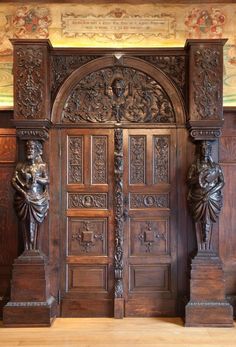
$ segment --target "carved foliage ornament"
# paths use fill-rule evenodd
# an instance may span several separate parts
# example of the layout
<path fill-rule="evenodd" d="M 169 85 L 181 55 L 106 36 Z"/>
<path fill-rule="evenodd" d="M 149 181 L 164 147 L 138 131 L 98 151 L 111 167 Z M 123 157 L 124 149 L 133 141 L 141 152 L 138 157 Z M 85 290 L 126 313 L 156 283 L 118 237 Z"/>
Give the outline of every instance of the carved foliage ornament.
<path fill-rule="evenodd" d="M 16 52 L 16 64 L 17 68 L 16 89 L 16 106 L 15 113 L 17 118 L 24 118 L 29 119 L 42 118 L 43 98 L 43 90 L 44 84 L 42 76 L 43 76 L 43 53 L 41 49 L 33 48 L 26 48 L 28 49 L 19 48 Z"/>
<path fill-rule="evenodd" d="M 103 123 L 108 121 L 115 122 L 160 123 L 171 123 L 175 122 L 175 117 L 172 105 L 168 96 L 162 87 L 148 75 L 130 68 L 115 67 L 113 68 L 108 68 L 91 73 L 81 80 L 72 91 L 65 103 L 62 115 L 62 121 L 75 123 L 92 122 L 96 122 Z"/>
<path fill-rule="evenodd" d="M 122 129 L 115 129 L 115 143 L 114 166 L 114 174 L 115 178 L 114 195 L 115 217 L 115 253 L 114 257 L 115 277 L 115 298 L 123 298 L 123 235 L 124 213 L 124 208 L 123 185 L 123 133 Z"/>
<path fill-rule="evenodd" d="M 196 114 L 198 119 L 218 119 L 221 113 L 220 108 L 222 106 L 221 87 L 221 81 L 218 76 L 219 76 L 220 64 L 220 54 L 219 50 L 206 48 L 198 49 L 194 52 L 195 72 L 195 78 L 193 81 L 194 92 L 193 96 L 196 107 Z"/>

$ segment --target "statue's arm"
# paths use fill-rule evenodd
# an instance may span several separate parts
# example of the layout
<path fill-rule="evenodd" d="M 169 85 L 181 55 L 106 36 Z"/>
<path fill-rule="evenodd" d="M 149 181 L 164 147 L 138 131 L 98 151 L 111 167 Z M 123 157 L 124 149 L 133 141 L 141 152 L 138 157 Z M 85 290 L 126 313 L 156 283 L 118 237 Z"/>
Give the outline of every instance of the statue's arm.
<path fill-rule="evenodd" d="M 217 165 L 218 171 L 218 181 L 214 187 L 212 187 L 212 189 L 207 192 L 207 194 L 209 197 L 212 193 L 213 194 L 222 189 L 225 183 L 224 180 L 224 176 L 222 171 L 219 165 Z"/>
<path fill-rule="evenodd" d="M 194 164 L 192 164 L 189 170 L 187 180 L 187 184 L 190 186 L 195 184 L 199 181 L 198 180 L 199 175 L 196 174 L 196 165 Z"/>
<path fill-rule="evenodd" d="M 17 166 L 12 179 L 12 185 L 18 193 L 24 197 L 26 197 L 26 193 L 23 188 L 26 185 L 20 180 L 19 175 L 19 166 Z"/>
<path fill-rule="evenodd" d="M 40 177 L 37 177 L 37 182 L 42 185 L 45 186 L 49 184 L 49 179 L 48 172 L 46 164 L 42 164 L 41 169 L 42 170 L 41 175 Z"/>

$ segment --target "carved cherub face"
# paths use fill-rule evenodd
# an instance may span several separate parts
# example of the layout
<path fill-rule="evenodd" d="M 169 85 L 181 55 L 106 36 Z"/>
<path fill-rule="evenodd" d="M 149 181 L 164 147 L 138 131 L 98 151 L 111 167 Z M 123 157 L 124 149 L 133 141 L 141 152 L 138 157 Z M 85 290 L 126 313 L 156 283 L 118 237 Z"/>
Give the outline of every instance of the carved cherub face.
<path fill-rule="evenodd" d="M 124 95 L 125 91 L 125 83 L 123 79 L 116 78 L 112 83 L 112 90 L 114 94 L 118 97 L 120 97 Z"/>

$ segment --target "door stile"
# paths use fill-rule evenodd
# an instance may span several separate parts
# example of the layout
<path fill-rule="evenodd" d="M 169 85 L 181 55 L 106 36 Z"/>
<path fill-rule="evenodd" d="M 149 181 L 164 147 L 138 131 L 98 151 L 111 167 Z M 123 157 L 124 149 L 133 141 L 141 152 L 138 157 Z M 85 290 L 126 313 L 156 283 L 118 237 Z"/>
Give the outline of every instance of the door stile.
<path fill-rule="evenodd" d="M 114 263 L 115 281 L 114 300 L 114 318 L 124 318 L 124 289 L 123 278 L 124 256 L 124 248 L 123 250 L 124 242 L 123 232 L 124 224 L 124 208 L 123 185 L 123 172 L 124 168 L 123 149 L 123 129 L 119 128 L 114 130 L 114 222 L 115 220 L 114 227 L 115 240 Z"/>

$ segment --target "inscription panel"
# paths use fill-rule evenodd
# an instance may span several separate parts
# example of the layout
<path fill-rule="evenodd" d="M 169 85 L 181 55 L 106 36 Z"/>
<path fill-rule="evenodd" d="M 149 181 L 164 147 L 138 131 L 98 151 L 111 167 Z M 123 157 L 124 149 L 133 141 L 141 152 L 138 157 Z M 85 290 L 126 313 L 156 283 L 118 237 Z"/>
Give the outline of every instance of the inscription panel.
<path fill-rule="evenodd" d="M 166 264 L 161 265 L 147 265 L 143 266 L 139 265 L 134 265 L 130 266 L 129 270 L 130 274 L 130 288 L 129 288 L 131 292 L 158 292 L 169 291 L 170 289 L 169 276 L 170 278 L 170 266 Z"/>
<path fill-rule="evenodd" d="M 96 193 L 92 194 L 88 193 L 87 194 L 81 193 L 68 193 L 68 208 L 71 209 L 107 209 L 107 194 L 105 193 Z"/>
<path fill-rule="evenodd" d="M 71 290 L 85 292 L 103 292 L 107 291 L 107 266 L 105 265 L 68 265 L 68 289 Z"/>
<path fill-rule="evenodd" d="M 83 137 L 81 136 L 72 136 L 68 137 L 68 183 L 73 183 L 82 184 L 83 182 Z"/>
<path fill-rule="evenodd" d="M 90 256 L 99 255 L 107 255 L 107 219 L 80 219 L 70 218 L 68 224 L 68 233 L 69 251 L 69 255 L 92 255 Z"/>
<path fill-rule="evenodd" d="M 14 163 L 16 159 L 16 137 L 0 136 L 0 162 L 3 163 Z"/>
<path fill-rule="evenodd" d="M 129 251 L 131 256 L 145 255 L 148 256 L 168 254 L 169 252 L 169 221 L 165 219 L 154 219 L 150 220 L 130 219 L 129 231 L 130 243 L 129 241 L 130 249 Z"/>
<path fill-rule="evenodd" d="M 135 209 L 154 208 L 168 208 L 169 206 L 169 198 L 168 194 L 150 194 L 134 193 L 130 193 L 129 196 L 129 204 L 131 209 Z"/>
<path fill-rule="evenodd" d="M 129 139 L 129 153 L 130 161 L 129 159 L 130 165 L 130 184 L 144 184 L 145 182 L 145 163 L 146 141 L 146 136 L 140 136 L 134 135 L 136 136 L 130 136 Z"/>
<path fill-rule="evenodd" d="M 169 181 L 169 156 L 170 140 L 168 136 L 154 136 L 153 139 L 153 164 L 154 162 L 153 169 L 153 182 L 154 184 L 163 183 L 168 183 Z"/>
<path fill-rule="evenodd" d="M 107 183 L 107 136 L 92 136 L 92 183 L 95 184 L 100 184 Z"/>

